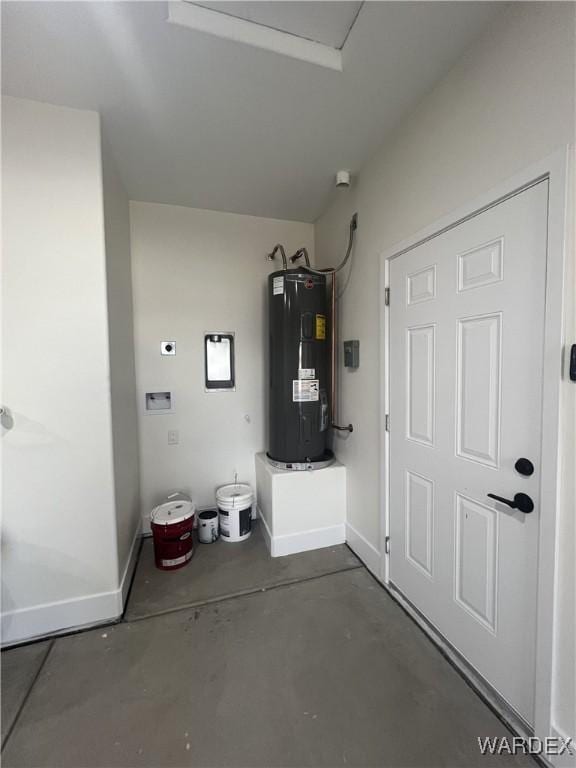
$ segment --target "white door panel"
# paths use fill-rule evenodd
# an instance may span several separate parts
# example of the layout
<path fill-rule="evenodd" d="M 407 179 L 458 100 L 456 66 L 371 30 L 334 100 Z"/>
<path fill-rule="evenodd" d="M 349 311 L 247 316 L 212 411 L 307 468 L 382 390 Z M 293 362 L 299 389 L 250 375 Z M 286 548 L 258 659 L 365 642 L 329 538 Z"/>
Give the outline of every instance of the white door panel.
<path fill-rule="evenodd" d="M 410 439 L 430 446 L 434 444 L 435 372 L 435 325 L 427 325 L 408 328 L 406 342 L 407 348 L 406 388 L 407 408 L 406 436 Z"/>
<path fill-rule="evenodd" d="M 546 254 L 547 182 L 542 182 L 398 257 L 390 262 L 390 579 L 527 722 L 533 723 L 537 540 L 539 509 L 544 302 Z M 533 498 L 535 510 L 526 515 L 486 496 L 490 492 L 510 500 L 520 491 Z M 536 469 L 530 477 L 519 474 L 513 466 L 520 457 L 530 458 Z"/>

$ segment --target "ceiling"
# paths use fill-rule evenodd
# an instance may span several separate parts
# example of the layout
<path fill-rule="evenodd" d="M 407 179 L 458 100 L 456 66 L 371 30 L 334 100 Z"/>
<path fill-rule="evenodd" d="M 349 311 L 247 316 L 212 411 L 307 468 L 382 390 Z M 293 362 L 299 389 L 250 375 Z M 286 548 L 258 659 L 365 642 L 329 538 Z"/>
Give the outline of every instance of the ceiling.
<path fill-rule="evenodd" d="M 168 4 L 160 2 L 8 2 L 2 2 L 2 89 L 4 93 L 72 107 L 98 110 L 102 116 L 103 130 L 131 199 L 166 203 L 294 220 L 315 221 L 334 195 L 333 173 L 342 168 L 356 172 L 404 115 L 433 87 L 503 6 L 498 2 L 364 2 L 342 49 L 343 71 L 339 72 L 167 22 Z M 346 33 L 355 3 L 239 3 L 244 14 L 258 14 L 259 23 L 288 26 L 297 34 L 338 42 Z"/>
<path fill-rule="evenodd" d="M 342 0 L 335 2 L 324 0 L 318 2 L 314 0 L 276 0 L 272 2 L 264 2 L 260 0 L 249 2 L 220 0 L 216 2 L 194 2 L 193 4 L 249 21 L 339 49 L 343 46 L 361 8 L 363 2 L 349 2 Z"/>

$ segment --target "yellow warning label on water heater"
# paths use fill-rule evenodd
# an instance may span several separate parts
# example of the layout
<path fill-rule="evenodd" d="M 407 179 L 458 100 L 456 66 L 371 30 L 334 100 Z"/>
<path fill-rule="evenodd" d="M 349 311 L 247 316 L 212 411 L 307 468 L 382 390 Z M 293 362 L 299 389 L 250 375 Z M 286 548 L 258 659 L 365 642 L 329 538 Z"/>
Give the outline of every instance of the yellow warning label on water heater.
<path fill-rule="evenodd" d="M 325 340 L 326 336 L 326 318 L 324 315 L 316 314 L 316 331 L 315 336 L 317 340 Z"/>

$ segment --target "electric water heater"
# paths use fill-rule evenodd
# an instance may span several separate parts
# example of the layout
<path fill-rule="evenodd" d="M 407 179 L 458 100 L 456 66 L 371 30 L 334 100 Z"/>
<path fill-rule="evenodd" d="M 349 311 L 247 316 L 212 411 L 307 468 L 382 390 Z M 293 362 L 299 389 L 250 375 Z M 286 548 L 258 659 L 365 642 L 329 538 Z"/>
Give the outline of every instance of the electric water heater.
<path fill-rule="evenodd" d="M 329 392 L 329 366 L 330 344 L 328 337 L 328 306 L 325 276 L 309 272 L 302 267 L 273 272 L 268 279 L 269 325 L 269 346 L 269 427 L 268 458 L 279 466 L 289 469 L 331 460 L 332 454 L 327 449 L 327 440 L 330 423 Z"/>

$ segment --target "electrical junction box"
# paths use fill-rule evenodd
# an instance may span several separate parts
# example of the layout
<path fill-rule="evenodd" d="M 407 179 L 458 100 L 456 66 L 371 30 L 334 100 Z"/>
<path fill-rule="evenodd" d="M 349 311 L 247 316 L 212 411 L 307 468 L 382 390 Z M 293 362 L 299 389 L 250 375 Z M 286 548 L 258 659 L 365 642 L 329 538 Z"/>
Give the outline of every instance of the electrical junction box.
<path fill-rule="evenodd" d="M 344 366 L 347 368 L 357 369 L 359 366 L 359 340 L 348 340 L 343 342 L 344 348 Z"/>

